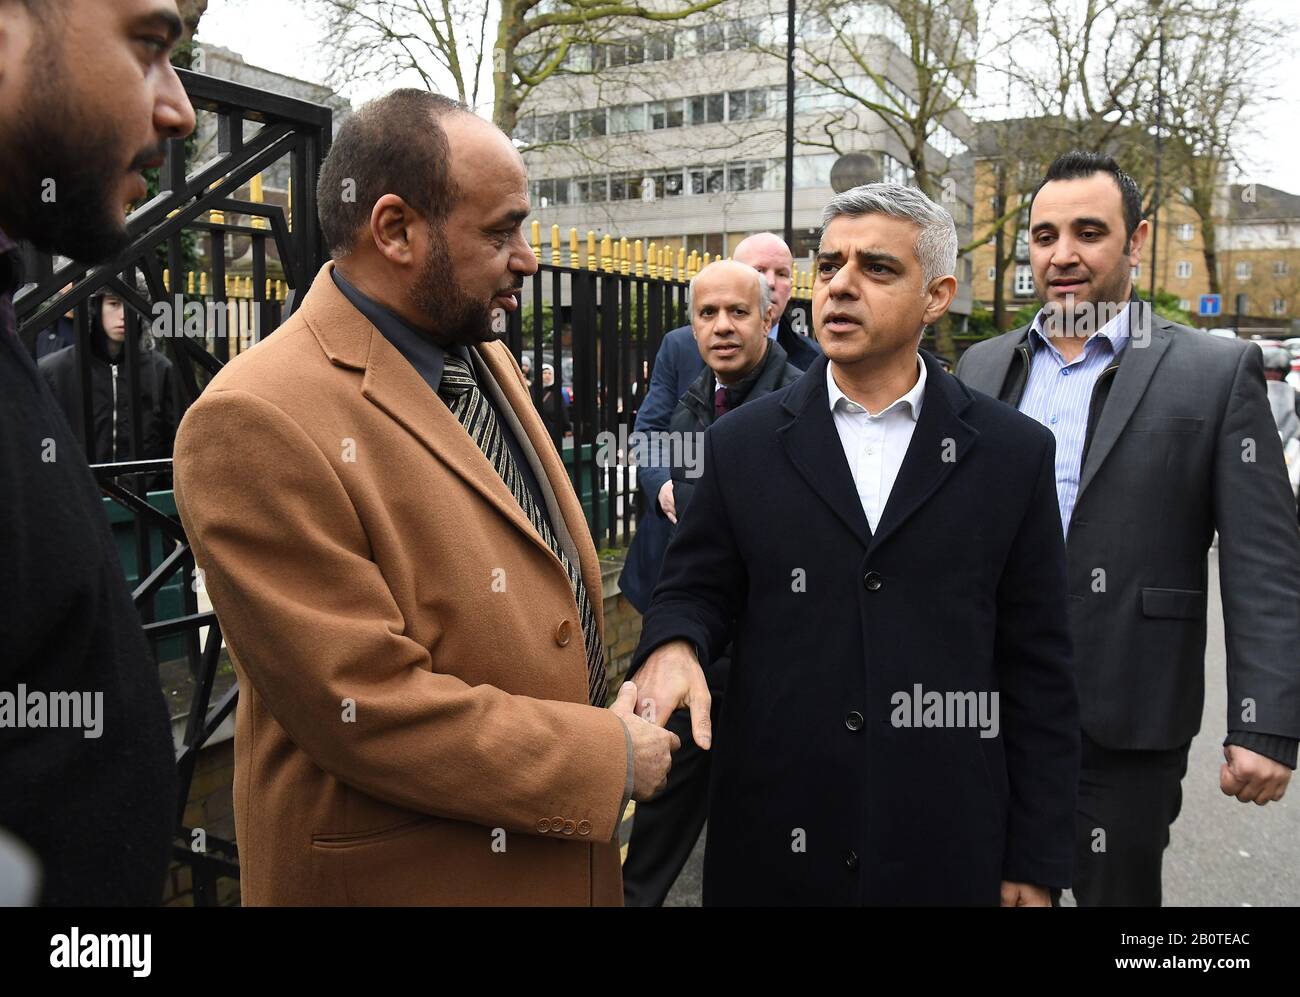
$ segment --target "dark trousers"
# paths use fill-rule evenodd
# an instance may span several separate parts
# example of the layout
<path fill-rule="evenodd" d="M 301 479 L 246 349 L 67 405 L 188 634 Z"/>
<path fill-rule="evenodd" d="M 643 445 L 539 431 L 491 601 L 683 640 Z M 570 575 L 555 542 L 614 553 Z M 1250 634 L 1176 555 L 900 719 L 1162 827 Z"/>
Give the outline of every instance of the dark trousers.
<path fill-rule="evenodd" d="M 706 822 L 711 754 L 696 745 L 692 736 L 689 709 L 678 709 L 672 715 L 666 727 L 681 739 L 681 746 L 674 756 L 665 789 L 650 801 L 637 803 L 623 871 L 624 902 L 627 907 L 661 906 L 689 857 Z M 718 715 L 716 696 L 712 715 Z"/>
<path fill-rule="evenodd" d="M 1170 829 L 1182 806 L 1181 780 L 1186 772 L 1190 743 L 1171 750 L 1111 750 L 1098 745 L 1084 733 L 1082 739 L 1081 773 L 1076 818 L 1076 841 L 1073 893 L 1078 906 L 1160 906 L 1162 901 L 1162 855 L 1170 840 Z"/>

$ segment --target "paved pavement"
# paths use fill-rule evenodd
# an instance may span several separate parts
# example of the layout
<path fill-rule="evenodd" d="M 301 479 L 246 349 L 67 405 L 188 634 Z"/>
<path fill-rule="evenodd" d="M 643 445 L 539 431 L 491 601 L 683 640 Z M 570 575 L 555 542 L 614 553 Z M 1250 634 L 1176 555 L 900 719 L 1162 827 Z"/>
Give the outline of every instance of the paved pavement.
<path fill-rule="evenodd" d="M 1224 796 L 1218 786 L 1226 719 L 1225 653 L 1216 550 L 1210 556 L 1209 626 L 1206 668 L 1206 698 L 1201 731 L 1191 747 L 1187 777 L 1183 781 L 1184 802 L 1180 817 L 1173 827 L 1164 872 L 1166 906 L 1300 906 L 1300 780 L 1294 781 L 1284 800 L 1261 807 Z M 666 902 L 666 906 L 696 906 L 700 904 L 703 845 L 702 837 Z M 625 823 L 623 841 L 631 823 Z"/>

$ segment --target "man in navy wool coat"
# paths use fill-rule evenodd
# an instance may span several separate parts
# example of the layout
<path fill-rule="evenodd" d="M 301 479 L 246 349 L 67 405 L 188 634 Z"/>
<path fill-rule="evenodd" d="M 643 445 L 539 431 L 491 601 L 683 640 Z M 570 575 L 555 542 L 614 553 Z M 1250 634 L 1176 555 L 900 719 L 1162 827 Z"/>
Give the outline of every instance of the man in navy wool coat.
<path fill-rule="evenodd" d="M 838 195 L 826 208 L 813 297 L 814 324 L 824 353 L 795 384 L 725 415 L 706 434 L 702 476 L 668 550 L 632 665 L 641 715 L 662 723 L 683 703 L 691 712 L 693 738 L 704 749 L 713 745 L 708 687 L 699 665 L 734 642 L 727 698 L 716 733 L 704 875 L 705 905 L 1049 905 L 1050 889 L 1070 886 L 1080 745 L 1078 707 L 1068 625 L 1065 551 L 1056 499 L 1053 435 L 1040 424 L 958 382 L 918 347 L 923 328 L 943 316 L 955 294 L 956 235 L 950 215 L 912 187 L 873 183 Z"/>

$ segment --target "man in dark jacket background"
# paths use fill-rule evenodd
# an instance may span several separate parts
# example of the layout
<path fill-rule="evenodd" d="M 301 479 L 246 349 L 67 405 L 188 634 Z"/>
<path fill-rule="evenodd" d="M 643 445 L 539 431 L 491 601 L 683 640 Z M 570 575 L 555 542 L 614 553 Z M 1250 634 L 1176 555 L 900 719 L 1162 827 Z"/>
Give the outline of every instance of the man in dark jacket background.
<path fill-rule="evenodd" d="M 543 421 L 558 450 L 563 454 L 563 438 L 572 431 L 572 426 L 569 411 L 570 406 L 563 387 L 556 384 L 553 364 L 543 363 L 541 369 L 542 384 L 543 388 L 539 409 Z"/>
<path fill-rule="evenodd" d="M 171 361 L 155 348 L 143 325 L 137 336 L 138 396 L 132 397 L 126 340 L 126 317 L 124 301 L 112 292 L 96 295 L 89 300 L 92 392 L 93 440 L 87 445 L 80 366 L 75 343 L 43 358 L 37 364 L 91 464 L 170 458 L 176 429 L 179 400 Z M 133 437 L 132 405 L 138 407 L 141 430 L 139 445 Z M 166 487 L 168 475 L 157 475 L 151 486 Z"/>
<path fill-rule="evenodd" d="M 726 413 L 796 382 L 803 372 L 787 361 L 787 355 L 777 339 L 768 334 L 775 305 L 770 286 L 756 269 L 738 262 L 718 261 L 704 268 L 691 282 L 690 305 L 695 347 L 705 366 L 680 400 L 670 420 L 667 446 L 659 449 L 656 457 L 670 457 L 670 488 L 677 519 L 686 514 L 699 475 L 703 433 Z M 692 851 L 706 819 L 710 756 L 690 738 L 690 711 L 678 709 L 667 725 L 681 740 L 665 788 L 655 799 L 637 805 L 623 873 L 626 906 L 661 906 Z M 725 651 L 706 668 L 715 712 L 721 711 L 730 656 Z M 651 515 L 668 518 L 657 504 Z"/>
<path fill-rule="evenodd" d="M 0 521 L 0 669 L 0 825 L 34 852 L 43 880 L 37 900 L 48 905 L 143 905 L 159 903 L 175 830 L 176 790 L 174 745 L 156 666 L 125 581 L 98 489 L 74 436 L 17 332 L 13 295 L 24 282 L 16 240 L 25 238 L 41 250 L 88 262 L 110 259 L 129 245 L 123 206 L 147 196 L 141 170 L 162 163 L 166 140 L 191 133 L 195 114 L 168 57 L 183 28 L 173 0 L 66 0 L 36 4 L 0 0 L 0 245 L 0 480 L 4 486 L 5 515 Z M 88 725 L 32 723 L 31 704 L 57 696 L 97 703 L 94 728 Z M 24 709 L 25 726 L 15 724 L 16 709 Z"/>
<path fill-rule="evenodd" d="M 620 590 L 638 612 L 645 613 L 658 577 L 669 535 L 669 526 L 678 514 L 672 506 L 667 467 L 638 467 L 640 509 L 635 535 L 619 580 Z M 767 335 L 784 349 L 788 362 L 803 371 L 822 353 L 814 337 L 795 331 L 785 310 L 793 289 L 793 259 L 790 249 L 776 234 L 765 232 L 749 236 L 736 246 L 733 259 L 758 271 L 766 281 L 773 301 L 773 315 Z M 646 436 L 667 430 L 678 401 L 706 367 L 696 346 L 692 326 L 687 325 L 666 333 L 654 360 L 651 382 L 644 402 L 638 410 L 633 430 Z"/>

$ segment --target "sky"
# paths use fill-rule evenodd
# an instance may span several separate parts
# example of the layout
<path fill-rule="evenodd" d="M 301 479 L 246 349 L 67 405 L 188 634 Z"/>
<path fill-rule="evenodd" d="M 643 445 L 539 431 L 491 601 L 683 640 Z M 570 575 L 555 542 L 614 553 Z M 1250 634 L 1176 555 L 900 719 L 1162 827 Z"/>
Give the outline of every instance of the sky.
<path fill-rule="evenodd" d="M 212 0 L 199 25 L 198 40 L 234 50 L 251 64 L 315 82 L 326 82 L 329 72 L 329 55 L 323 43 L 323 28 L 307 14 L 310 5 L 303 0 Z M 1251 128 L 1240 136 L 1238 147 L 1245 169 L 1241 181 L 1260 183 L 1300 194 L 1300 60 L 1300 31 L 1297 27 L 1300 5 L 1293 0 L 1254 0 L 1262 17 L 1279 25 L 1276 67 L 1270 81 L 1279 97 L 1258 114 Z M 341 92 L 356 104 L 400 85 L 419 85 L 418 80 L 398 79 L 382 82 L 366 81 L 340 86 Z"/>

